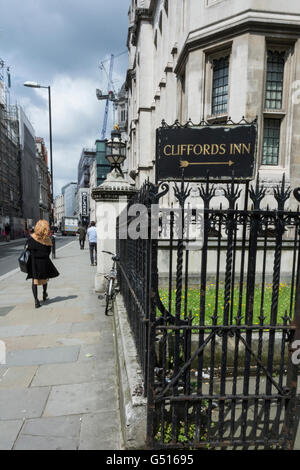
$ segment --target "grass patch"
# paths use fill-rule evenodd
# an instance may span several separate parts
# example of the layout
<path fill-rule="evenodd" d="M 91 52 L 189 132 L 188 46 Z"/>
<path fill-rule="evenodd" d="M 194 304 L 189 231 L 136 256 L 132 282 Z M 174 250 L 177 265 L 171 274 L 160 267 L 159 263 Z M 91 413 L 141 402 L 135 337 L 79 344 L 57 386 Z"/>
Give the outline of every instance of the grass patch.
<path fill-rule="evenodd" d="M 212 317 L 216 308 L 218 317 L 217 324 L 222 324 L 224 315 L 224 297 L 225 289 L 224 284 L 220 284 L 218 294 L 216 307 L 216 285 L 212 283 L 207 285 L 205 295 L 205 325 L 213 325 Z M 189 288 L 187 292 L 183 291 L 181 301 L 181 319 L 185 318 L 186 312 L 192 311 L 193 321 L 193 325 L 199 325 L 200 297 L 200 288 Z M 281 283 L 279 289 L 278 309 L 277 324 L 283 323 L 282 318 L 287 310 L 288 316 L 290 312 L 291 294 L 291 284 Z M 263 290 L 263 306 L 262 311 L 265 318 L 264 324 L 269 324 L 271 311 L 273 286 L 270 284 L 266 284 Z M 255 289 L 254 300 L 254 307 L 253 324 L 260 324 L 260 319 L 262 296 L 262 287 L 258 285 Z M 232 313 L 233 323 L 235 325 L 239 307 L 239 286 L 237 285 L 234 289 L 233 299 L 229 301 L 229 318 Z M 169 292 L 167 288 L 159 290 L 160 297 L 162 302 L 167 309 L 169 308 Z M 244 322 L 246 305 L 246 286 L 244 286 L 241 305 L 242 323 Z M 175 316 L 176 289 L 172 289 L 172 294 L 171 313 Z M 294 294 L 292 301 L 294 306 Z"/>

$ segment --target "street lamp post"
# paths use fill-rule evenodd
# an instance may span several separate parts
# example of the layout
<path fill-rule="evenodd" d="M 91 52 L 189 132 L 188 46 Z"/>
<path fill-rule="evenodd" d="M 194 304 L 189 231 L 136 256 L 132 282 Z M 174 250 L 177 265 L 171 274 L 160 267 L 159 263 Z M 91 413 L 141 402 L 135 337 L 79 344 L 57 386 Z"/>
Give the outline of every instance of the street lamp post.
<path fill-rule="evenodd" d="M 126 158 L 126 143 L 122 140 L 120 131 L 117 125 L 115 124 L 114 129 L 111 133 L 111 139 L 107 141 L 106 148 L 107 146 L 106 154 L 106 158 L 111 165 L 112 169 L 116 169 L 123 177 L 123 173 L 121 167 L 122 164 Z"/>
<path fill-rule="evenodd" d="M 50 153 L 50 162 L 51 168 L 50 172 L 51 178 L 51 224 L 55 223 L 54 222 L 53 203 L 54 205 L 53 183 L 53 166 L 52 145 L 52 126 L 51 105 L 51 87 L 49 86 L 43 86 L 35 82 L 32 82 L 28 81 L 24 83 L 24 86 L 34 88 L 43 88 L 48 89 L 48 96 L 49 118 L 49 131 Z"/>

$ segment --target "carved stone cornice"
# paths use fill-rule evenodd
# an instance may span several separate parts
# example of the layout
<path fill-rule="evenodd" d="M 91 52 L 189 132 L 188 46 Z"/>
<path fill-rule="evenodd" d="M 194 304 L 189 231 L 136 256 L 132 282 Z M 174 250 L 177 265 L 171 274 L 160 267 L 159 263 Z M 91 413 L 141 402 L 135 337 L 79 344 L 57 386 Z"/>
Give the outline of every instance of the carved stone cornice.
<path fill-rule="evenodd" d="M 160 88 L 166 87 L 166 80 L 164 77 L 160 80 L 159 87 Z"/>
<path fill-rule="evenodd" d="M 173 47 L 171 51 L 171 55 L 176 55 L 178 51 L 178 46 L 177 42 L 176 42 Z"/>
<path fill-rule="evenodd" d="M 185 63 L 190 52 L 197 49 L 202 49 L 210 47 L 222 41 L 227 41 L 244 34 L 251 33 L 264 34 L 267 40 L 270 36 L 273 38 L 279 37 L 281 41 L 296 41 L 300 36 L 300 17 L 295 15 L 295 21 L 285 21 L 285 16 L 269 18 L 266 14 L 264 17 L 260 11 L 250 10 L 240 14 L 233 18 L 227 18 L 223 21 L 216 24 L 206 26 L 190 33 L 180 53 L 174 72 L 178 74 L 182 73 Z"/>
<path fill-rule="evenodd" d="M 173 72 L 173 64 L 170 62 L 168 62 L 164 70 L 165 73 Z"/>
<path fill-rule="evenodd" d="M 157 0 L 151 0 L 149 8 L 137 8 L 135 12 L 134 25 L 134 32 L 132 35 L 132 43 L 135 47 L 136 46 L 140 28 L 140 24 L 142 21 L 151 22 L 153 21 L 154 12 L 155 10 L 155 6 L 157 2 Z"/>

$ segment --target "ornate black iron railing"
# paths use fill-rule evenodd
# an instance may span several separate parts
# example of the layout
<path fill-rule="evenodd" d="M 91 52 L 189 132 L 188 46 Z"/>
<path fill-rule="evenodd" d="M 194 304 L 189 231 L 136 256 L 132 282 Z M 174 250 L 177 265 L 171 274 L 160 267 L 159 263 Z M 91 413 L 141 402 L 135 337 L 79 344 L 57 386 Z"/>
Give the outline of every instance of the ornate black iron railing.
<path fill-rule="evenodd" d="M 161 247 L 159 239 L 150 239 L 154 222 L 150 208 L 171 190 L 167 183 L 155 185 L 147 181 L 141 190 L 130 202 L 126 212 L 135 204 L 143 205 L 147 208 L 148 235 L 146 239 L 119 237 L 117 247 L 120 257 L 119 281 L 133 332 L 144 376 L 145 391 L 148 401 L 148 443 L 150 448 L 293 448 L 296 428 L 297 364 L 292 362 L 293 344 L 300 334 L 300 260 L 299 256 L 300 214 L 286 209 L 291 192 L 284 179 L 274 190 L 274 204 L 261 209 L 266 193 L 258 178 L 253 186 L 237 184 L 234 180 L 224 186 L 223 191 L 228 207 L 215 209 L 216 187 L 207 177 L 207 182 L 199 185 L 199 196 L 203 202 L 202 226 L 202 250 L 190 251 L 186 238 L 188 225 L 197 222 L 194 217 L 187 217 L 184 211 L 190 197 L 190 187 L 183 182 L 174 186 L 174 200 L 182 211 L 171 209 L 160 225 L 161 234 L 168 227 L 168 243 Z M 160 269 L 158 265 L 159 249 L 163 250 L 164 265 L 169 267 L 166 285 L 160 285 Z M 118 221 L 118 232 L 124 234 L 136 216 L 122 217 Z M 243 188 L 244 209 L 236 209 Z M 184 228 L 182 236 L 178 235 L 178 219 Z"/>

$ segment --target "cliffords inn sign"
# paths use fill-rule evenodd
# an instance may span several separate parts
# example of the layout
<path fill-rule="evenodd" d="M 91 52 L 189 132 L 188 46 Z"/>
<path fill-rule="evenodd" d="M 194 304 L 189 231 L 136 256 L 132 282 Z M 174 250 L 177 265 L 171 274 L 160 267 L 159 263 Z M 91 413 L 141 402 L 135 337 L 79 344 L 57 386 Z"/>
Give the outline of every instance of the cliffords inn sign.
<path fill-rule="evenodd" d="M 211 179 L 220 180 L 229 180 L 234 174 L 234 178 L 246 181 L 254 178 L 257 128 L 255 124 L 231 125 L 194 127 L 162 127 L 157 129 L 156 142 L 156 177 L 157 181 L 172 180 L 181 180 L 183 175 L 186 181 L 200 181 L 206 178 L 208 173 Z"/>

